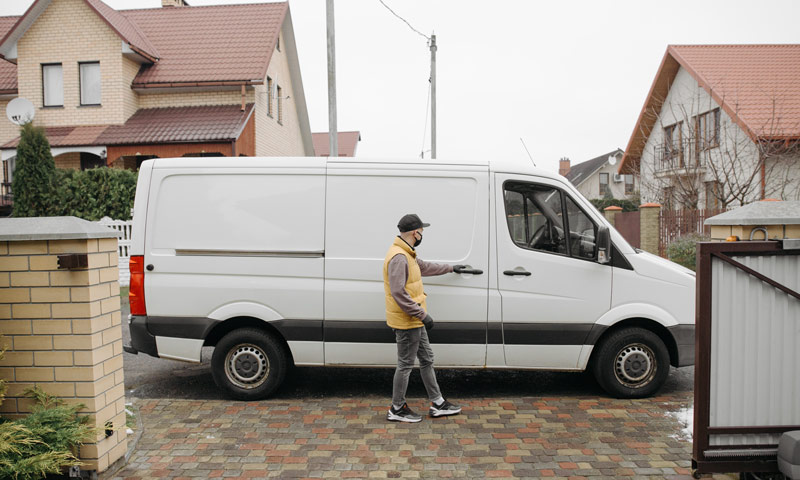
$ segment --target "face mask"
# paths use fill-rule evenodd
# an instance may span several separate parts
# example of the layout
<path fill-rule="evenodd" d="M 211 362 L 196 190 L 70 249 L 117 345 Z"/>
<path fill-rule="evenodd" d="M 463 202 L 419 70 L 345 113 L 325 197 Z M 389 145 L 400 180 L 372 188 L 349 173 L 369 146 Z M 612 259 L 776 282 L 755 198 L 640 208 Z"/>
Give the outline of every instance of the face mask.
<path fill-rule="evenodd" d="M 422 233 L 416 233 L 415 235 L 415 239 L 417 234 L 419 235 L 419 239 L 416 239 L 416 240 L 413 246 L 415 247 L 415 248 L 421 244 L 422 240 Z"/>

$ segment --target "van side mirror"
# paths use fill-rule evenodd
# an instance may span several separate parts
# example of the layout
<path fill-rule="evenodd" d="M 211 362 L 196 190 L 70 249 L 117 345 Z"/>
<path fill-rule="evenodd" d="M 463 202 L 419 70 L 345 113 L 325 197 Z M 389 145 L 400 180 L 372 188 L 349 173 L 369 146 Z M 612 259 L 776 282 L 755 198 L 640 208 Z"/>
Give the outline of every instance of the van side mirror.
<path fill-rule="evenodd" d="M 608 264 L 611 260 L 611 249 L 610 232 L 608 226 L 599 226 L 596 240 L 596 244 L 598 252 L 597 259 L 599 264 Z"/>

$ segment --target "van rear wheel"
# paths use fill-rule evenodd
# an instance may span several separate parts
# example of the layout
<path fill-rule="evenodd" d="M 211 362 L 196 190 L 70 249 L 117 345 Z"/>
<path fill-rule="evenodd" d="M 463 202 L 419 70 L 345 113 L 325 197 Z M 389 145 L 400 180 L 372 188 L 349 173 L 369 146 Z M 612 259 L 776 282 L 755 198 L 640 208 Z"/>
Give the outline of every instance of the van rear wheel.
<path fill-rule="evenodd" d="M 212 375 L 216 384 L 236 399 L 243 400 L 257 400 L 269 397 L 275 392 L 284 379 L 289 361 L 284 345 L 264 331 L 252 328 L 236 329 L 224 336 L 216 345 L 211 359 Z"/>
<path fill-rule="evenodd" d="M 593 372 L 597 381 L 606 392 L 617 398 L 640 398 L 652 395 L 662 386 L 669 373 L 669 354 L 664 343 L 659 336 L 645 328 L 623 328 L 612 333 L 597 346 L 597 352 L 593 365 Z"/>

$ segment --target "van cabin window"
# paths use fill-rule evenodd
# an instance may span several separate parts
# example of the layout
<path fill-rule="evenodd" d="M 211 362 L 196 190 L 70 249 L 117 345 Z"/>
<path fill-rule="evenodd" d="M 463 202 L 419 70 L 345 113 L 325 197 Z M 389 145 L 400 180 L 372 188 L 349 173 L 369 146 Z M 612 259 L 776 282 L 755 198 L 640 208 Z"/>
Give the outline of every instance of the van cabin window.
<path fill-rule="evenodd" d="M 504 193 L 507 223 L 512 241 L 520 248 L 571 256 L 586 259 L 596 259 L 596 247 L 595 242 L 597 226 L 573 200 L 558 189 L 549 186 L 521 183 L 507 183 L 504 188 Z"/>

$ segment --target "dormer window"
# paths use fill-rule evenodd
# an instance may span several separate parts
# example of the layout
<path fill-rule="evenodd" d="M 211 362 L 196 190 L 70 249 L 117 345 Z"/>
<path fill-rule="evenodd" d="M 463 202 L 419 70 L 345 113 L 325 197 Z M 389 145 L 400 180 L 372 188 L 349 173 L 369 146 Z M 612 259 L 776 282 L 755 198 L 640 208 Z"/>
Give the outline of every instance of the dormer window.
<path fill-rule="evenodd" d="M 93 105 L 101 105 L 101 87 L 100 62 L 79 62 L 80 80 L 80 103 L 82 106 Z"/>
<path fill-rule="evenodd" d="M 63 73 L 62 64 L 58 63 L 56 64 L 42 64 L 43 105 L 45 107 L 63 107 Z"/>

